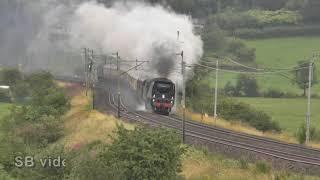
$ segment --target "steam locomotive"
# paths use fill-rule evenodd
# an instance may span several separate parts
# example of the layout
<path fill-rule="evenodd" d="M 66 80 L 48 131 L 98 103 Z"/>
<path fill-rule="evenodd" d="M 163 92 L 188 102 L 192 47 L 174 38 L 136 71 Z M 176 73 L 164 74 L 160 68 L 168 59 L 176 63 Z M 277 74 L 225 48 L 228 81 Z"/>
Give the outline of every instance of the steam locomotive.
<path fill-rule="evenodd" d="M 133 77 L 126 73 L 121 76 L 122 81 L 127 83 L 135 92 L 139 100 L 144 103 L 146 109 L 152 110 L 154 112 L 166 115 L 169 115 L 174 105 L 175 101 L 175 84 L 170 80 L 166 78 L 160 78 L 141 80 Z M 113 69 L 104 69 L 98 72 L 98 79 L 103 79 L 101 78 L 107 77 L 115 79 L 118 78 L 119 72 Z"/>
<path fill-rule="evenodd" d="M 141 83 L 140 81 L 140 87 L 138 87 L 138 92 L 140 93 L 139 95 L 145 103 L 146 110 L 147 109 L 152 109 L 154 112 L 162 114 L 169 115 L 174 105 L 175 101 L 175 84 L 170 80 L 166 78 L 154 78 L 156 79 L 151 79 L 145 80 Z"/>

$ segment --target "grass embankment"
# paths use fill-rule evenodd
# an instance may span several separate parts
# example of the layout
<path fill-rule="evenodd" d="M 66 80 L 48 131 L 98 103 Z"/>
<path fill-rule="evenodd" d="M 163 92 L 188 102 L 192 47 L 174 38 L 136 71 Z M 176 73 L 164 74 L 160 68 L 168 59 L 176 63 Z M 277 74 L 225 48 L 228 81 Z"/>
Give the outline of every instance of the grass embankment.
<path fill-rule="evenodd" d="M 228 180 L 232 179 L 237 180 L 270 180 L 274 179 L 287 180 L 302 179 L 307 180 L 320 179 L 319 177 L 315 177 L 299 175 L 282 171 L 276 171 L 272 169 L 268 163 L 262 162 L 251 163 L 247 163 L 245 159 L 241 160 L 235 160 L 227 158 L 222 155 L 209 152 L 205 150 L 196 150 L 193 148 L 189 148 L 185 154 L 183 158 L 183 174 L 187 179 L 196 180 L 204 179 L 202 180 L 214 180 L 219 179 L 224 180 Z"/>
<path fill-rule="evenodd" d="M 221 127 L 227 129 L 233 130 L 239 132 L 245 133 L 258 136 L 266 137 L 290 143 L 294 143 L 298 144 L 297 138 L 295 137 L 294 132 L 291 132 L 287 130 L 285 130 L 280 133 L 265 132 L 259 131 L 252 127 L 246 124 L 242 123 L 238 121 L 227 121 L 223 119 L 219 118 L 215 119 L 212 117 L 206 115 L 202 116 L 201 114 L 188 111 L 186 114 L 187 117 L 195 121 L 201 122 L 209 125 Z M 320 148 L 320 143 L 318 142 L 312 142 L 308 145 L 314 148 Z M 273 109 L 277 112 L 277 108 Z M 297 123 L 297 127 L 301 124 Z"/>
<path fill-rule="evenodd" d="M 89 143 L 99 140 L 106 143 L 110 143 L 110 139 L 109 135 L 112 135 L 114 129 L 116 128 L 117 124 L 123 124 L 126 128 L 131 129 L 135 126 L 118 120 L 113 116 L 104 114 L 92 109 L 91 104 L 92 100 L 89 92 L 87 97 L 83 88 L 72 84 L 59 82 L 59 85 L 65 88 L 68 95 L 71 96 L 71 110 L 64 116 L 65 138 L 64 136 L 65 145 L 67 149 L 76 149 L 81 147 Z"/>

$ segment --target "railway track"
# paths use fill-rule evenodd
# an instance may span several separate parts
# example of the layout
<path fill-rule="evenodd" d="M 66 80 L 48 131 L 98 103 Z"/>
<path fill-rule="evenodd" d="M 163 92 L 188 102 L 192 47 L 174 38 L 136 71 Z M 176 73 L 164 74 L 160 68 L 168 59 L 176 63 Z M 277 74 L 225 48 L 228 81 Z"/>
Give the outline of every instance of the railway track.
<path fill-rule="evenodd" d="M 264 159 L 272 163 L 275 168 L 288 169 L 301 173 L 320 175 L 320 150 L 309 148 L 299 145 L 286 143 L 266 138 L 232 131 L 199 123 L 193 121 L 187 120 L 185 124 L 186 133 L 185 131 L 187 143 L 209 147 L 210 150 L 222 152 L 237 157 L 245 157 L 250 161 L 254 161 Z M 122 117 L 131 121 L 146 123 L 154 125 L 159 125 L 165 127 L 174 129 L 181 134 L 182 121 L 181 118 L 175 115 L 171 116 L 164 116 L 147 112 L 137 111 L 131 108 L 122 101 L 126 99 L 121 99 L 121 111 Z M 106 99 L 115 113 L 117 108 L 114 93 L 108 93 L 106 90 L 105 95 Z"/>
<path fill-rule="evenodd" d="M 274 168 L 291 170 L 300 173 L 315 175 L 320 175 L 320 150 L 302 146 L 302 145 L 286 143 L 271 139 L 237 132 L 192 121 L 186 119 L 185 126 L 185 136 L 187 143 L 200 146 L 205 146 L 210 150 L 220 152 L 231 156 L 237 158 L 243 157 L 250 161 L 265 160 L 269 161 L 272 164 Z M 182 121 L 180 117 L 176 115 L 168 116 L 164 116 L 147 112 L 137 111 L 134 109 L 130 108 L 130 105 L 124 103 L 123 100 L 127 103 L 126 99 L 121 99 L 121 112 L 122 118 L 135 122 L 143 123 L 175 129 L 181 135 Z M 97 99 L 100 104 L 100 109 L 109 109 L 109 112 L 116 114 L 117 110 L 117 106 L 115 102 L 115 89 L 105 84 L 99 84 L 94 88 L 101 93 L 97 93 Z M 76 82 L 82 82 L 77 79 L 75 81 L 71 78 L 66 79 L 62 77 L 58 79 Z M 127 98 L 126 96 L 122 96 L 123 98 Z"/>

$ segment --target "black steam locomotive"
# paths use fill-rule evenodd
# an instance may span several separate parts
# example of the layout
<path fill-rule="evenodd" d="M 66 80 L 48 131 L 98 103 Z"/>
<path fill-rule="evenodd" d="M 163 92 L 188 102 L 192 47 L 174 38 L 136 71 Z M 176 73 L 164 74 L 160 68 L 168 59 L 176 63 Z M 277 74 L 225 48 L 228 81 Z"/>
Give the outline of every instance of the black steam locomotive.
<path fill-rule="evenodd" d="M 166 78 L 158 78 L 154 79 L 151 79 L 143 81 L 140 85 L 140 95 L 145 103 L 146 110 L 147 109 L 152 109 L 154 112 L 163 114 L 168 115 L 171 111 L 174 105 L 175 101 L 175 84 L 170 80 Z"/>
<path fill-rule="evenodd" d="M 175 84 L 170 80 L 166 78 L 159 78 L 143 80 L 137 79 L 133 77 L 126 73 L 121 76 L 122 81 L 127 82 L 132 89 L 135 90 L 137 96 L 139 97 L 140 101 L 143 101 L 146 109 L 152 110 L 157 113 L 160 113 L 165 115 L 169 115 L 174 105 L 175 101 Z M 113 69 L 104 69 L 105 67 L 100 71 L 98 71 L 98 78 L 100 79 L 104 77 L 108 77 L 110 78 L 117 79 L 119 74 L 120 73 Z"/>

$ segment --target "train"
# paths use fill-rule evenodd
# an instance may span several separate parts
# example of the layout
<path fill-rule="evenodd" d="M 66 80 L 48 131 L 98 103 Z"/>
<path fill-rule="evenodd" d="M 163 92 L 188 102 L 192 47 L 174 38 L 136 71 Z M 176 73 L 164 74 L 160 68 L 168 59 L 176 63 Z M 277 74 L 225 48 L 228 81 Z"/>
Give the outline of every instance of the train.
<path fill-rule="evenodd" d="M 173 107 L 174 107 L 175 101 L 175 84 L 170 80 L 166 78 L 155 78 L 153 79 L 148 79 L 143 81 L 139 81 L 140 86 L 138 86 L 137 91 L 139 93 L 139 97 L 143 100 L 145 104 L 145 108 L 153 110 L 153 112 L 162 114 L 167 115 L 171 112 Z"/>
<path fill-rule="evenodd" d="M 173 108 L 175 104 L 175 99 L 176 89 L 175 85 L 172 81 L 167 78 L 162 77 L 156 78 L 147 79 L 143 80 L 134 78 L 129 73 L 125 73 L 121 76 L 121 80 L 129 84 L 130 86 L 135 92 L 140 102 L 137 102 L 137 104 L 143 102 L 146 110 L 151 110 L 156 113 L 165 115 L 169 115 Z M 114 69 L 105 69 L 98 72 L 98 79 L 102 79 L 104 77 L 114 78 L 112 79 L 118 78 L 119 73 Z"/>

